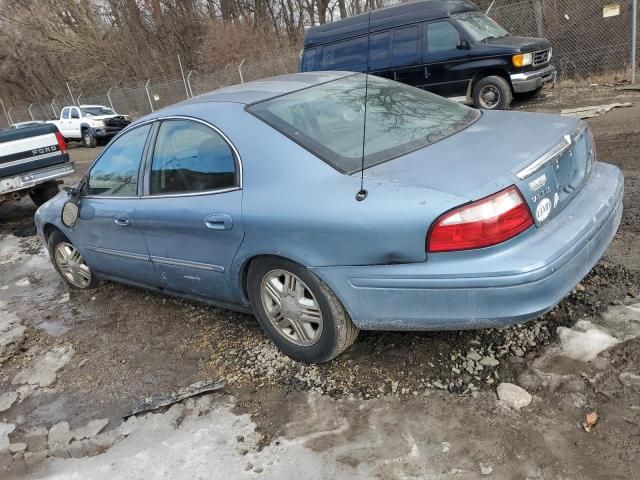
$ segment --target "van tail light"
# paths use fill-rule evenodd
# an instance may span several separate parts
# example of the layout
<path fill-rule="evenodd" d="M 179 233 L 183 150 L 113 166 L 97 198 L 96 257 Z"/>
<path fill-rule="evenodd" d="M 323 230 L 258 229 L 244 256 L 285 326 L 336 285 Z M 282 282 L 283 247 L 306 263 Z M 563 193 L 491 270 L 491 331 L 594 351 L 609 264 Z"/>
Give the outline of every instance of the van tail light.
<path fill-rule="evenodd" d="M 514 237 L 533 225 L 534 221 L 527 205 L 519 191 L 514 185 L 508 188 L 490 196 L 447 212 L 436 220 L 428 235 L 427 244 L 427 252 L 441 252 L 474 249 L 498 244 Z"/>
<path fill-rule="evenodd" d="M 55 136 L 57 140 L 59 149 L 62 154 L 66 154 L 67 152 L 67 146 L 65 141 L 64 138 L 59 131 L 55 131 Z"/>

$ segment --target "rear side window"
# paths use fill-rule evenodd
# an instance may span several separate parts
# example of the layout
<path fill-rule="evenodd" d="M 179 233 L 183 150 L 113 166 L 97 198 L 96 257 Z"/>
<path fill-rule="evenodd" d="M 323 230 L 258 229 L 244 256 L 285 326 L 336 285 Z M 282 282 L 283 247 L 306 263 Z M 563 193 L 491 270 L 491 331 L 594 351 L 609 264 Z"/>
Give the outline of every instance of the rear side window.
<path fill-rule="evenodd" d="M 367 37 L 365 36 L 329 45 L 323 46 L 320 61 L 320 70 L 337 70 L 344 69 L 360 71 L 366 70 L 367 62 Z"/>
<path fill-rule="evenodd" d="M 371 70 L 389 67 L 390 41 L 390 32 L 381 32 L 383 33 L 372 34 L 370 38 L 370 52 L 369 65 Z"/>
<path fill-rule="evenodd" d="M 69 108 L 64 108 L 62 111 L 61 118 L 66 119 L 70 118 L 69 117 Z"/>
<path fill-rule="evenodd" d="M 147 137 L 151 125 L 145 125 L 134 129 L 124 134 L 111 143 L 90 171 L 88 185 L 88 194 L 102 196 L 135 196 L 137 192 L 139 168 Z"/>
<path fill-rule="evenodd" d="M 213 129 L 200 123 L 188 120 L 169 120 L 162 123 L 159 129 L 152 159 L 150 182 L 150 191 L 151 195 L 185 193 L 195 193 L 212 191 L 236 186 L 236 166 L 234 153 L 228 143 Z"/>
<path fill-rule="evenodd" d="M 394 65 L 405 65 L 417 62 L 418 42 L 418 26 L 412 26 L 394 30 L 393 35 L 392 59 Z"/>
<path fill-rule="evenodd" d="M 315 70 L 316 63 L 316 59 L 318 50 L 317 48 L 313 48 L 309 49 L 305 49 L 302 56 L 301 63 L 301 72 L 311 71 Z"/>
<path fill-rule="evenodd" d="M 452 50 L 456 50 L 460 42 L 460 35 L 457 29 L 448 21 L 442 21 L 429 24 L 427 27 L 427 51 L 430 53 Z"/>

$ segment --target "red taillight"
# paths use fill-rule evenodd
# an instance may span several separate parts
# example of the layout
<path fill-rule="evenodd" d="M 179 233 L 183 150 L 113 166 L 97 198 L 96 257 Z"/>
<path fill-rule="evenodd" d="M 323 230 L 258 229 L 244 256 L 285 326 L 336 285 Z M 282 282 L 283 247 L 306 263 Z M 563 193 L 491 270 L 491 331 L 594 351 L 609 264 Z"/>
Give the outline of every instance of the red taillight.
<path fill-rule="evenodd" d="M 428 236 L 427 247 L 427 252 L 440 252 L 480 248 L 495 245 L 514 237 L 534 224 L 531 214 L 524 200 L 516 187 L 512 186 L 504 190 L 485 198 L 453 210 L 437 219 Z"/>
<path fill-rule="evenodd" d="M 67 153 L 67 147 L 64 138 L 59 131 L 56 131 L 55 134 L 60 152 L 64 154 Z"/>

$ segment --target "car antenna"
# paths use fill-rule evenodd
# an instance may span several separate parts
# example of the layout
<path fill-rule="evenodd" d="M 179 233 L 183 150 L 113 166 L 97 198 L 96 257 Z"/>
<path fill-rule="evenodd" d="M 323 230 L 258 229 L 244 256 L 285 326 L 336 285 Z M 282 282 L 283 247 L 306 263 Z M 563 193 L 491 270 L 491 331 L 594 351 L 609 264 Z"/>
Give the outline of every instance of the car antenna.
<path fill-rule="evenodd" d="M 356 201 L 363 201 L 368 195 L 368 191 L 364 187 L 364 170 L 365 152 L 366 130 L 367 111 L 368 89 L 369 64 L 370 62 L 370 42 L 371 20 L 371 9 L 373 0 L 369 0 L 367 4 L 368 6 L 368 19 L 367 42 L 367 59 L 365 75 L 365 89 L 364 108 L 363 133 L 362 144 L 361 167 L 361 174 L 360 189 L 356 195 Z"/>

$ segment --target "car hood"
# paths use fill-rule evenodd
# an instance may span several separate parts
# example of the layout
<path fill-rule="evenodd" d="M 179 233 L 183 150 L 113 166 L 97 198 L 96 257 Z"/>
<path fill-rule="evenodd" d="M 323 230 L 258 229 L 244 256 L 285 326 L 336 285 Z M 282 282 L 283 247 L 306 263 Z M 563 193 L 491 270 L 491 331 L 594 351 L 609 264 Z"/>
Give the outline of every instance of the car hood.
<path fill-rule="evenodd" d="M 88 116 L 84 117 L 88 120 L 101 120 L 114 118 L 121 117 L 126 118 L 126 116 L 124 115 L 114 114 L 116 115 L 104 115 Z"/>
<path fill-rule="evenodd" d="M 496 47 L 502 47 L 514 49 L 519 52 L 529 52 L 549 48 L 551 47 L 551 43 L 547 39 L 541 38 L 512 36 L 510 35 L 505 37 L 493 38 L 488 39 L 482 42 L 488 45 Z"/>
<path fill-rule="evenodd" d="M 414 186 L 419 186 L 457 195 L 469 201 L 477 200 L 519 182 L 516 173 L 562 142 L 563 136 L 572 132 L 580 124 L 577 118 L 546 114 L 496 111 L 483 111 L 482 115 L 475 123 L 458 133 L 424 148 L 365 170 L 365 177 Z"/>

